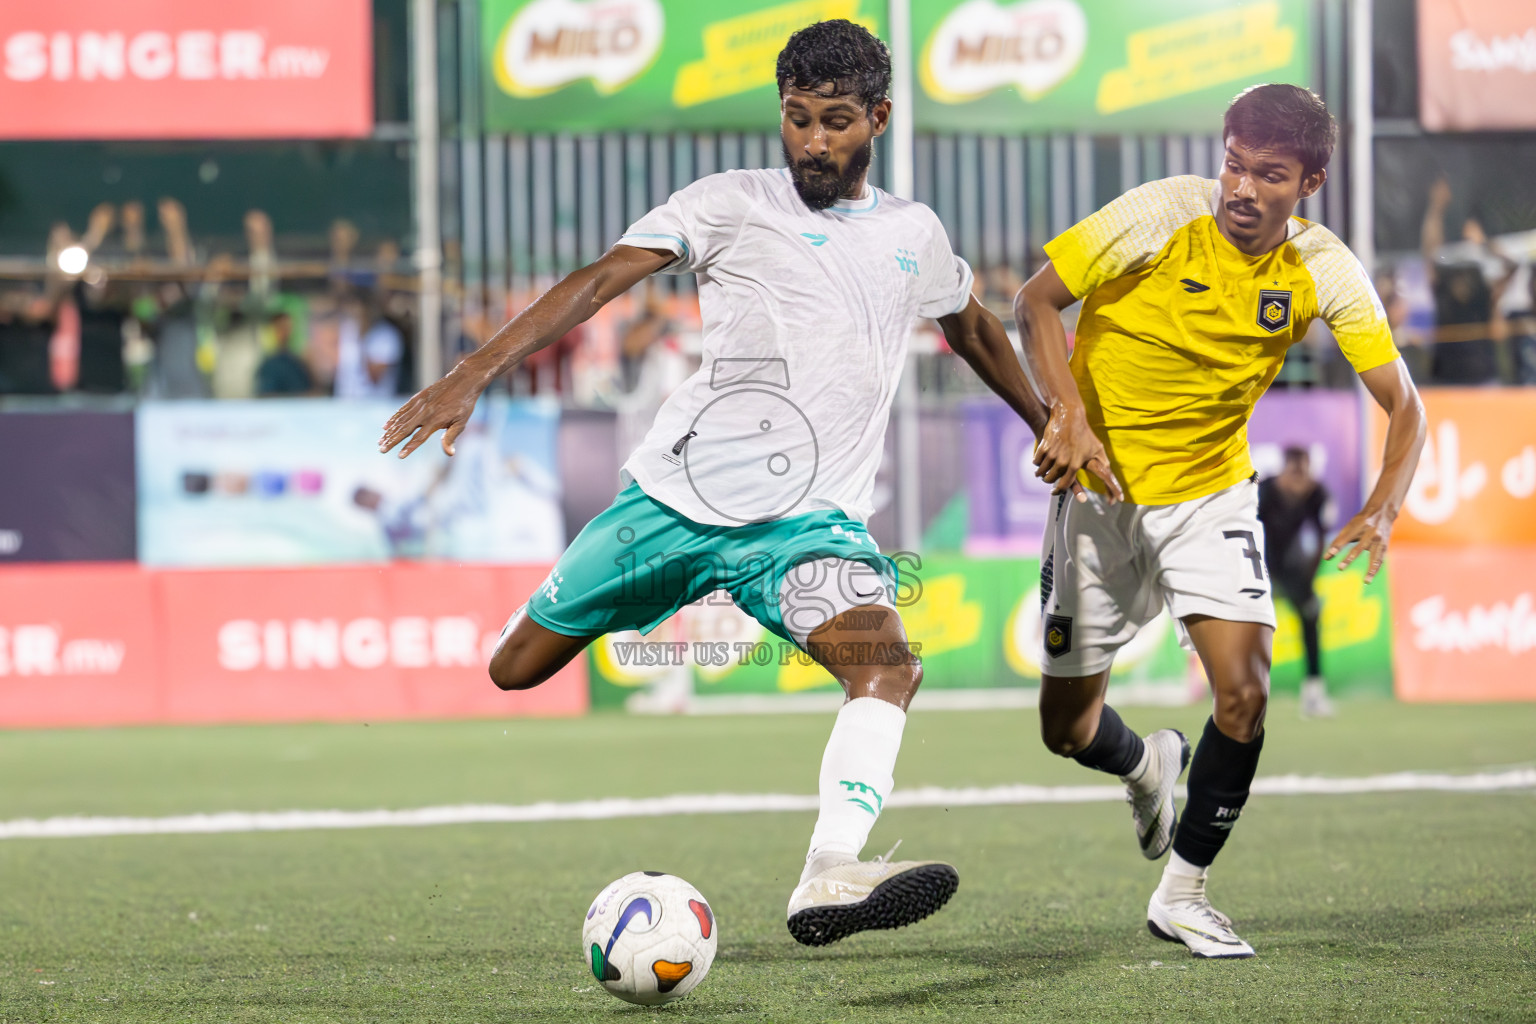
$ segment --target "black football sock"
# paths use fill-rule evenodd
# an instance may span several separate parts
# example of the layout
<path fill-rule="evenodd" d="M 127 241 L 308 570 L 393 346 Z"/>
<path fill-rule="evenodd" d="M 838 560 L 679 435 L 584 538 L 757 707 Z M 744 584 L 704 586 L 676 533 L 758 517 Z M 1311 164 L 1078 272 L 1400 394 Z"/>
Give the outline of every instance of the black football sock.
<path fill-rule="evenodd" d="M 1321 676 L 1320 665 L 1319 619 L 1317 612 L 1314 608 L 1310 614 L 1302 613 L 1301 618 L 1303 639 L 1308 677 L 1317 677 Z"/>
<path fill-rule="evenodd" d="M 1106 704 L 1102 708 L 1096 735 L 1086 748 L 1071 756 L 1077 761 L 1087 767 L 1119 776 L 1131 775 L 1140 764 L 1144 754 L 1144 741 L 1125 725 L 1113 708 Z"/>
<path fill-rule="evenodd" d="M 1224 845 L 1248 798 L 1264 739 L 1262 731 L 1253 741 L 1243 743 L 1226 736 L 1210 718 L 1191 761 L 1187 781 L 1188 795 L 1180 816 L 1173 844 L 1173 851 L 1193 865 L 1204 868 L 1210 865 Z"/>

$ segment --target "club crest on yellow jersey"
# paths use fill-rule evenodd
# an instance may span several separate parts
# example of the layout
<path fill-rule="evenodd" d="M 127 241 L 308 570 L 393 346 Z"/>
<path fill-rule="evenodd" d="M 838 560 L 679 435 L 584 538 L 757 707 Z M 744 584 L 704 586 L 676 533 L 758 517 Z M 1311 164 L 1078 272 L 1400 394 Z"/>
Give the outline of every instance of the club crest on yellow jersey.
<path fill-rule="evenodd" d="M 1290 324 L 1291 316 L 1292 292 L 1288 290 L 1260 290 L 1257 319 L 1258 325 L 1269 333 L 1275 333 Z"/>

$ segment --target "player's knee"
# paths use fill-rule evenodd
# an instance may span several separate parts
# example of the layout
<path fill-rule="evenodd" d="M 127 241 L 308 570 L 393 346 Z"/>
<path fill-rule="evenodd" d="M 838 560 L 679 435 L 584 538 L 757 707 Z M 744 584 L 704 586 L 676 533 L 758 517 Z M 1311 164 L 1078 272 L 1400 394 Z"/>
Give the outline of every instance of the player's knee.
<path fill-rule="evenodd" d="M 525 652 L 516 644 L 505 641 L 495 651 L 487 668 L 493 683 L 503 691 L 525 690 L 539 685 L 548 676 L 537 673 L 529 658 L 522 656 Z"/>
<path fill-rule="evenodd" d="M 835 667 L 832 671 L 850 698 L 875 697 L 906 708 L 923 680 L 922 662 L 913 656 L 891 664 L 865 664 Z"/>
<path fill-rule="evenodd" d="M 1041 733 L 1044 744 L 1052 753 L 1062 757 L 1071 757 L 1085 749 L 1092 740 L 1092 727 L 1094 723 L 1077 716 L 1067 716 L 1049 713 L 1042 707 L 1041 720 Z"/>
<path fill-rule="evenodd" d="M 921 660 L 914 655 L 903 666 L 900 681 L 909 698 L 914 694 L 920 686 L 924 677 L 924 672 Z"/>
<path fill-rule="evenodd" d="M 1267 708 L 1268 694 L 1268 676 L 1266 671 L 1262 676 L 1251 677 L 1238 684 L 1224 687 L 1217 694 L 1215 713 L 1217 727 L 1229 737 L 1240 742 L 1250 742 L 1258 735 L 1262 727 Z"/>

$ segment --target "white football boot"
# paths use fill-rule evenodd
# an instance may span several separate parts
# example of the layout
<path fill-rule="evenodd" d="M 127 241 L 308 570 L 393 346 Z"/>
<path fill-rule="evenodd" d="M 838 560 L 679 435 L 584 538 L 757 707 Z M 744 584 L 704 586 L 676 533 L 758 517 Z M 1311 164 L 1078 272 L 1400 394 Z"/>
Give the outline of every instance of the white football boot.
<path fill-rule="evenodd" d="M 1322 677 L 1307 677 L 1301 685 L 1300 698 L 1300 713 L 1302 718 L 1332 718 L 1335 713 L 1333 705 L 1327 693 L 1326 684 Z"/>
<path fill-rule="evenodd" d="M 1249 958 L 1255 956 L 1253 948 L 1233 932 L 1231 920 L 1213 907 L 1203 895 L 1195 899 L 1164 902 L 1155 891 L 1148 904 L 1148 928 L 1152 935 L 1165 941 L 1183 943 L 1195 957 L 1225 959 Z"/>
<path fill-rule="evenodd" d="M 1178 730 L 1164 729 L 1153 733 L 1144 738 L 1149 757 L 1139 777 L 1124 776 L 1121 780 L 1127 784 L 1127 802 L 1131 805 L 1136 835 L 1143 856 L 1150 860 L 1157 860 L 1165 854 L 1171 845 L 1177 822 L 1174 794 L 1177 781 L 1190 760 L 1190 749 L 1186 737 Z"/>
<path fill-rule="evenodd" d="M 889 861 L 892 852 L 870 861 L 854 861 L 827 867 L 803 881 L 792 893 L 788 907 L 787 929 L 798 942 L 812 946 L 826 945 L 861 931 L 899 928 L 920 921 L 941 908 L 955 892 L 959 882 L 957 869 L 946 863 L 931 861 Z"/>

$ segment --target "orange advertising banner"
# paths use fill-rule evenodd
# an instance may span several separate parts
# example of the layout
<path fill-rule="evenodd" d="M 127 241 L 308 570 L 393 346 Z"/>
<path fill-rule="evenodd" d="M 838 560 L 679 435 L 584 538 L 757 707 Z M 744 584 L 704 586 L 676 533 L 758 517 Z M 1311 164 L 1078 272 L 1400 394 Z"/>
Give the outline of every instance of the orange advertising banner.
<path fill-rule="evenodd" d="M 132 564 L 91 564 L 71 563 L 0 568 L 0 727 L 27 726 L 132 724 L 158 721 L 163 705 L 160 629 L 151 575 Z"/>
<path fill-rule="evenodd" d="M 1427 436 L 1419 466 L 1392 535 L 1393 544 L 1467 545 L 1472 544 L 1536 544 L 1536 393 L 1528 389 L 1481 389 L 1435 388 L 1422 391 L 1428 417 Z M 1373 478 L 1379 471 L 1386 417 L 1371 403 L 1374 414 L 1370 454 Z"/>
<path fill-rule="evenodd" d="M 361 137 L 372 131 L 372 12 L 369 0 L 232 0 L 61 0 L 51 3 L 0 3 L 0 139 L 153 139 Z"/>
<path fill-rule="evenodd" d="M 1421 123 L 1430 131 L 1502 130 L 1536 128 L 1536 5 L 1527 0 L 1418 0 L 1418 38 Z"/>
<path fill-rule="evenodd" d="M 1473 547 L 1460 550 L 1400 545 L 1392 550 L 1390 581 L 1394 614 L 1394 661 L 1396 694 L 1403 700 L 1427 702 L 1536 701 L 1536 548 Z"/>
<path fill-rule="evenodd" d="M 579 658 L 542 687 L 506 694 L 490 683 L 485 667 L 505 619 L 542 582 L 548 566 L 467 567 L 450 565 L 398 564 L 380 567 L 222 571 L 154 571 L 126 565 L 69 565 L 0 569 L 0 727 L 215 722 L 335 721 L 580 714 L 589 707 L 584 660 Z"/>

